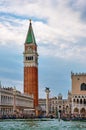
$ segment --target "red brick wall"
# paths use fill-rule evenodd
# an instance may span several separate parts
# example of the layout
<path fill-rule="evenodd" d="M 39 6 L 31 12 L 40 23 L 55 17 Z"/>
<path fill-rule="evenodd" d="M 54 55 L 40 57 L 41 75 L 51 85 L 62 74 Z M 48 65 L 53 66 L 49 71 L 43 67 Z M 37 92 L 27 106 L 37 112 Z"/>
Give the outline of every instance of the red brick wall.
<path fill-rule="evenodd" d="M 34 107 L 38 106 L 38 68 L 34 67 L 24 67 L 24 93 L 31 94 L 33 94 L 34 98 Z"/>

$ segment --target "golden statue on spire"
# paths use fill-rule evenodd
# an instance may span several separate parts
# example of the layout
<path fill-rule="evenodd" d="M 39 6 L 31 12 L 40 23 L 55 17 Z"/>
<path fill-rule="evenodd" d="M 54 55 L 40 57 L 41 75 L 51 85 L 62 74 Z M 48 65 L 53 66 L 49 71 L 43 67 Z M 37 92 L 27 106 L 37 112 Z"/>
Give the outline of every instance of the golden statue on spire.
<path fill-rule="evenodd" d="M 31 19 L 29 19 L 30 23 L 31 25 Z"/>

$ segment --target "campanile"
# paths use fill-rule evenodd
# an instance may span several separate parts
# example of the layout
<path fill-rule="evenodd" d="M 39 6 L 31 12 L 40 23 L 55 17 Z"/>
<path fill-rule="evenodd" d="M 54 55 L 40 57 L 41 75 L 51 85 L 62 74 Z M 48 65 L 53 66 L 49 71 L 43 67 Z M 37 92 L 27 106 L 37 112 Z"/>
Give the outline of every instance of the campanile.
<path fill-rule="evenodd" d="M 37 46 L 33 30 L 31 21 L 30 19 L 29 27 L 26 38 L 24 46 L 24 93 L 29 94 L 33 94 L 34 98 L 34 107 L 35 109 L 38 105 L 38 59 Z"/>

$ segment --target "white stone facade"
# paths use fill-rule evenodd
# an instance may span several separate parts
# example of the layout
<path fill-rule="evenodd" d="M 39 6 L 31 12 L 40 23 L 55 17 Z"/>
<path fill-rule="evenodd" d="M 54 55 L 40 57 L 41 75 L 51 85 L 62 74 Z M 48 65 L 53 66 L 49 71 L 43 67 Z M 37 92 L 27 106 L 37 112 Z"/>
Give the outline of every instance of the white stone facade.
<path fill-rule="evenodd" d="M 0 115 L 5 115 L 9 114 L 7 115 L 15 113 L 14 112 L 14 111 L 18 113 L 20 113 L 24 111 L 24 109 L 33 109 L 33 96 L 29 95 L 22 94 L 22 93 L 16 90 L 14 94 L 14 89 L 12 88 L 0 88 Z"/>
<path fill-rule="evenodd" d="M 58 112 L 61 112 L 62 115 L 63 113 L 66 114 L 70 114 L 71 108 L 70 107 L 70 103 L 69 99 L 64 99 L 63 100 L 62 95 L 58 95 L 58 97 L 49 98 L 49 115 L 52 115 L 57 116 Z M 45 116 L 46 114 L 46 99 L 39 99 L 39 104 L 42 109 L 42 112 Z"/>

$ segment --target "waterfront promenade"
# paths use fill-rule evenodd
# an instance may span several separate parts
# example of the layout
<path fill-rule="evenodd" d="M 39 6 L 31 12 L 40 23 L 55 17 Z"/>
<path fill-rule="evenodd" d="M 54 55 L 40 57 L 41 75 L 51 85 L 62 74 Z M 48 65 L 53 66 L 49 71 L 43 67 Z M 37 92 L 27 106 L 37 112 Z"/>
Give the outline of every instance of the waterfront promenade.
<path fill-rule="evenodd" d="M 44 120 L 45 119 L 41 120 L 43 119 L 35 120 L 30 120 L 26 119 L 28 120 L 22 120 L 17 119 L 13 120 L 0 120 L 0 130 L 86 130 L 86 122 L 70 121 L 65 121 L 67 122 L 60 120 L 62 121 L 58 121 L 58 119 L 54 119 Z"/>

